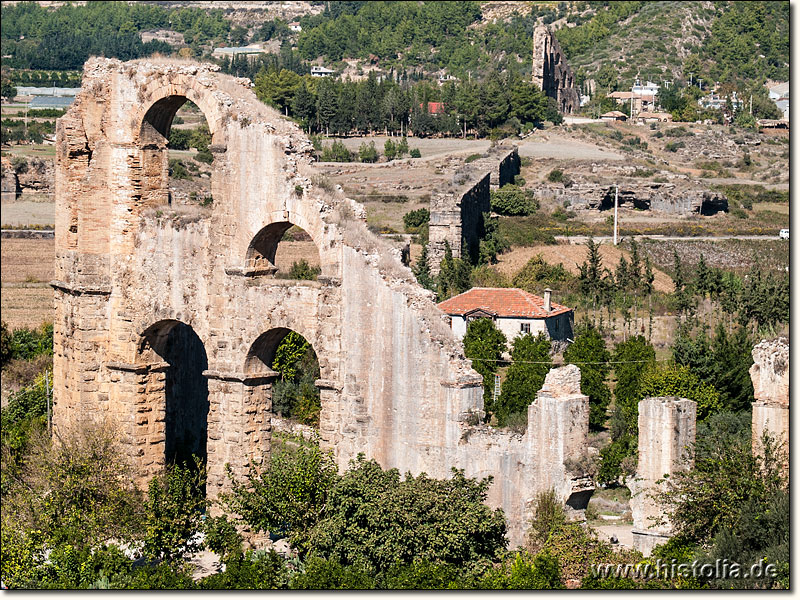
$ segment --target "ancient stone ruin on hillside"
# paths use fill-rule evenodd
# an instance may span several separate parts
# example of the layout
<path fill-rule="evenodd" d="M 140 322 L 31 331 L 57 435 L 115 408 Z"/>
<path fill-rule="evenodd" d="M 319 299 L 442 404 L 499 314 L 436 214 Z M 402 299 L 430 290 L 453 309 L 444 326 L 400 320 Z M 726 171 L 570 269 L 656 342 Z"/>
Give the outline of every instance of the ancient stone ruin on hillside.
<path fill-rule="evenodd" d="M 580 108 L 580 97 L 575 85 L 574 75 L 565 58 L 555 35 L 544 24 L 534 28 L 533 44 L 532 82 L 539 86 L 546 95 L 556 100 L 559 111 L 563 113 L 571 114 Z"/>
<path fill-rule="evenodd" d="M 190 452 L 206 457 L 210 497 L 226 487 L 225 463 L 238 476 L 270 453 L 272 364 L 276 347 L 291 330 L 310 341 L 320 362 L 321 444 L 332 449 L 341 468 L 361 451 L 384 467 L 445 478 L 454 466 L 472 477 L 494 476 L 487 501 L 507 514 L 511 543 L 522 543 L 531 503 L 539 491 L 555 488 L 563 502 L 581 516 L 593 488 L 583 473 L 569 473 L 563 462 L 586 451 L 589 399 L 580 393 L 578 369 L 569 366 L 553 372 L 531 408 L 525 435 L 474 425 L 483 412 L 482 383 L 428 292 L 420 287 L 396 254 L 366 229 L 364 209 L 314 171 L 311 144 L 299 128 L 256 99 L 249 81 L 217 73 L 216 66 L 155 60 L 124 62 L 94 58 L 85 65 L 82 92 L 57 126 L 54 417 L 56 431 L 91 421 L 103 421 L 129 448 L 142 483 L 168 463 Z M 175 112 L 189 99 L 203 111 L 212 135 L 212 203 L 175 206 L 170 201 L 167 139 Z M 293 224 L 308 232 L 319 252 L 321 273 L 316 282 L 275 278 L 275 259 L 283 235 Z"/>

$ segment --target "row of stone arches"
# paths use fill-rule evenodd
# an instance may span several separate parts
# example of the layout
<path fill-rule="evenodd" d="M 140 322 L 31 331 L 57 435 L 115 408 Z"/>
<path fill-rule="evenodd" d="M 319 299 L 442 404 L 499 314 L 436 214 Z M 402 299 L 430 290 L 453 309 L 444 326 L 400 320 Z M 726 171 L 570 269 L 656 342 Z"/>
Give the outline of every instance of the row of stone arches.
<path fill-rule="evenodd" d="M 140 434 L 149 434 L 150 443 L 162 446 L 156 453 L 162 458 L 164 464 L 189 463 L 197 456 L 205 463 L 208 453 L 209 417 L 211 406 L 209 399 L 209 378 L 214 375 L 209 370 L 209 362 L 204 343 L 191 326 L 179 320 L 165 319 L 153 324 L 142 332 L 137 352 L 136 363 L 146 376 L 140 387 L 140 403 L 147 406 L 145 413 L 153 417 L 139 420 Z M 278 350 L 291 333 L 307 343 L 316 361 L 316 352 L 307 340 L 289 328 L 275 327 L 262 333 L 252 342 L 243 362 L 243 379 L 258 384 L 254 390 L 258 407 L 272 412 L 272 385 L 283 378 L 281 373 L 272 369 Z"/>

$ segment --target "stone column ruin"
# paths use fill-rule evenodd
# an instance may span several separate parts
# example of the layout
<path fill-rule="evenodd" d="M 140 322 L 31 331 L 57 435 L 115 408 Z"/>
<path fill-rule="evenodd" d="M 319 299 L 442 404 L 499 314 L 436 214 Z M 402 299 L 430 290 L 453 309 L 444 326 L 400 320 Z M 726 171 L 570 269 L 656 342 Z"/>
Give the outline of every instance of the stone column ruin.
<path fill-rule="evenodd" d="M 780 337 L 770 341 L 764 340 L 754 347 L 752 354 L 754 362 L 749 372 L 753 383 L 755 400 L 752 410 L 752 444 L 754 453 L 760 453 L 764 432 L 788 449 L 789 437 L 789 344 L 786 338 Z M 787 453 L 784 469 L 788 472 L 788 455 Z"/>
<path fill-rule="evenodd" d="M 676 397 L 656 397 L 640 400 L 638 407 L 638 421 L 639 435 L 638 450 L 639 456 L 636 476 L 629 486 L 632 494 L 630 503 L 633 517 L 633 547 L 648 557 L 654 547 L 667 541 L 673 535 L 670 522 L 655 524 L 656 519 L 665 517 L 663 508 L 653 497 L 665 488 L 664 478 L 680 471 L 690 469 L 693 463 L 693 448 L 696 432 L 696 402 Z"/>

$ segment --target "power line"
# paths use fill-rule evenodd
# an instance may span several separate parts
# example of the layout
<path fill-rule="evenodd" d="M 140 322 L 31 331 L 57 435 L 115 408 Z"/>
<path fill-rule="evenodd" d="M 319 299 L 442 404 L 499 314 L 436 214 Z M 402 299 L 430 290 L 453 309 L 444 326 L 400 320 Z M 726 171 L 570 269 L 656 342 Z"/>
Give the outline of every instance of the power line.
<path fill-rule="evenodd" d="M 576 366 L 587 365 L 607 365 L 630 364 L 637 364 L 657 362 L 671 362 L 673 359 L 657 359 L 649 360 L 627 361 L 583 361 L 564 363 L 554 363 L 551 361 L 535 361 L 513 360 L 494 359 L 474 358 L 466 357 L 473 361 L 496 362 L 515 364 L 540 364 L 551 365 L 555 367 L 565 366 L 569 364 L 575 364 Z"/>

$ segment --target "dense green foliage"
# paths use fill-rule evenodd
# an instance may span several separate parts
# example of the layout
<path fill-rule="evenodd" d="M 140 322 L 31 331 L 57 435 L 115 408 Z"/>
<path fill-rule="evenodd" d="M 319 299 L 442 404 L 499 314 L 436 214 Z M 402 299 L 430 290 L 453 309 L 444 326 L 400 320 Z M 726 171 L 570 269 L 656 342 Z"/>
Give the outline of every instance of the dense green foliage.
<path fill-rule="evenodd" d="M 787 448 L 776 445 L 775 441 L 767 437 L 760 441 L 758 453 L 753 451 L 749 425 L 749 416 L 745 413 L 719 413 L 698 426 L 694 465 L 690 470 L 676 472 L 659 498 L 667 508 L 666 514 L 682 542 L 695 548 L 695 556 L 705 562 L 723 559 L 743 565 L 745 569 L 761 560 L 776 565 L 777 578 L 763 577 L 751 580 L 709 580 L 709 584 L 719 588 L 736 587 L 789 587 L 789 496 L 787 473 L 781 469 L 788 459 Z"/>
<path fill-rule="evenodd" d="M 271 367 L 280 374 L 280 379 L 273 384 L 272 401 L 272 411 L 286 417 L 296 418 L 302 423 L 313 426 L 318 426 L 321 407 L 320 394 L 315 382 L 320 376 L 319 363 L 312 346 L 302 336 L 292 331 L 286 335 L 276 349 Z"/>
<path fill-rule="evenodd" d="M 437 296 L 437 300 L 441 302 L 453 296 L 464 292 L 472 287 L 470 279 L 471 269 L 469 264 L 466 260 L 459 258 L 454 258 L 449 243 L 445 241 L 445 253 L 440 263 L 440 270 L 435 280 Z"/>
<path fill-rule="evenodd" d="M 321 519 L 310 532 L 310 542 L 317 554 L 344 564 L 358 566 L 373 574 L 385 570 L 398 563 L 412 563 L 415 559 L 448 563 L 459 567 L 497 558 L 505 546 L 505 519 L 501 510 L 493 510 L 484 504 L 490 479 L 481 481 L 465 478 L 462 472 L 454 470 L 450 478 L 443 480 L 432 479 L 422 474 L 416 477 L 408 474 L 402 479 L 396 469 L 384 471 L 375 461 L 367 461 L 362 457 L 352 463 L 348 470 L 331 489 Z"/>
<path fill-rule="evenodd" d="M 611 399 L 611 393 L 605 381 L 610 372 L 609 363 L 611 356 L 605 345 L 605 341 L 597 329 L 589 325 L 578 329 L 576 333 L 575 341 L 564 351 L 564 362 L 570 364 L 574 364 L 580 368 L 581 374 L 581 392 L 589 397 L 590 412 L 589 419 L 589 424 L 592 429 L 600 429 L 605 424 L 607 407 Z"/>
<path fill-rule="evenodd" d="M 20 328 L 10 331 L 4 322 L 2 328 L 2 351 L 0 355 L 0 365 L 5 366 L 8 361 L 16 359 L 31 360 L 37 356 L 53 354 L 53 327 L 52 323 L 43 324 L 39 329 Z"/>
<path fill-rule="evenodd" d="M 538 208 L 538 203 L 533 197 L 532 192 L 526 191 L 512 184 L 507 184 L 500 189 L 491 191 L 491 209 L 498 214 L 515 216 L 520 215 L 524 216 L 535 212 Z"/>
<path fill-rule="evenodd" d="M 489 318 L 479 318 L 468 323 L 466 333 L 463 340 L 464 348 L 464 355 L 472 361 L 472 367 L 483 377 L 484 397 L 484 404 L 487 414 L 494 411 L 493 391 L 495 386 L 494 377 L 497 372 L 502 354 L 505 350 L 507 341 L 504 335 Z"/>
<path fill-rule="evenodd" d="M 499 426 L 506 426 L 511 415 L 521 414 L 523 422 L 527 422 L 527 407 L 534 401 L 536 392 L 542 387 L 546 375 L 552 366 L 550 355 L 551 343 L 545 334 L 541 333 L 535 337 L 531 334 L 521 335 L 514 338 L 511 354 L 512 362 L 506 374 L 506 378 L 502 385 L 501 394 L 494 409 Z"/>
<path fill-rule="evenodd" d="M 70 70 L 80 69 L 89 56 L 97 55 L 129 60 L 159 52 L 169 54 L 172 50 L 171 45 L 158 41 L 142 43 L 139 33 L 147 29 L 170 28 L 184 34 L 187 44 L 194 45 L 214 40 L 226 41 L 231 28 L 222 11 L 196 8 L 185 8 L 170 10 L 161 6 L 112 2 L 90 2 L 83 6 L 67 5 L 51 10 L 33 2 L 22 2 L 4 9 L 1 29 L 3 54 L 9 54 L 9 66 L 27 69 Z"/>

